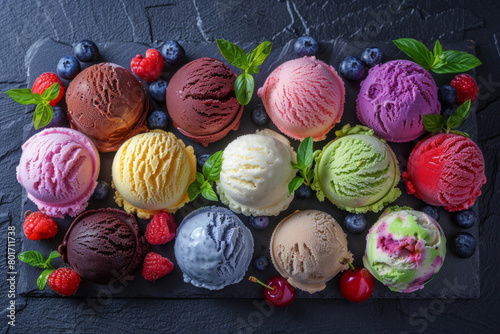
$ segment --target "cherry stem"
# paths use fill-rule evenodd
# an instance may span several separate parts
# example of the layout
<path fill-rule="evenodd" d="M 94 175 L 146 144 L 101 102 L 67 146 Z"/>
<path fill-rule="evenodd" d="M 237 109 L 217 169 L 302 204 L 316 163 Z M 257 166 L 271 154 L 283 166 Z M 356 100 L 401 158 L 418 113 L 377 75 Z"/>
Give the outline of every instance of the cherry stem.
<path fill-rule="evenodd" d="M 352 262 L 347 260 L 348 259 L 342 258 L 341 259 L 340 257 L 339 262 L 344 265 L 347 264 L 348 264 L 351 270 L 354 271 L 355 271 L 355 267 L 353 266 Z"/>
<path fill-rule="evenodd" d="M 263 286 L 268 289 L 272 290 L 272 291 L 276 290 L 274 288 L 270 286 L 265 284 L 256 278 L 256 277 L 251 276 L 250 275 L 249 280 L 255 283 L 257 283 Z"/>

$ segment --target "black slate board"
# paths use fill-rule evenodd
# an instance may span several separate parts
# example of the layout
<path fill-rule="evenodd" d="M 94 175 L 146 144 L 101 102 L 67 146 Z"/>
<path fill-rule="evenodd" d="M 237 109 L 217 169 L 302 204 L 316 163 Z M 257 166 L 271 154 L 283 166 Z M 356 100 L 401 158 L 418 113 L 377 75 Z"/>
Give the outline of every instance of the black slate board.
<path fill-rule="evenodd" d="M 131 298 L 262 298 L 261 289 L 252 283 L 244 281 L 217 291 L 209 291 L 184 283 L 180 269 L 176 266 L 173 272 L 154 283 L 144 280 L 138 268 L 136 279 L 123 285 L 102 285 L 83 281 L 76 296 L 83 297 L 104 297 L 109 296 Z M 372 298 L 389 299 L 478 298 L 480 294 L 479 275 L 479 252 L 469 259 L 459 259 L 448 250 L 445 262 L 439 274 L 422 290 L 409 294 L 401 294 L 392 292 L 377 281 Z M 28 85 L 30 88 L 37 76 L 43 72 L 55 70 L 58 61 L 62 56 L 72 54 L 72 47 L 49 39 L 37 41 L 26 54 Z M 269 256 L 269 242 L 273 229 L 280 220 L 299 209 L 318 209 L 330 213 L 341 225 L 347 212 L 341 211 L 328 201 L 320 202 L 314 198 L 310 200 L 294 199 L 289 208 L 276 217 L 271 217 L 271 226 L 264 231 L 256 231 L 251 228 L 255 242 L 254 257 L 261 255 Z M 221 150 L 239 135 L 255 132 L 259 128 L 251 122 L 250 109 L 261 100 L 255 95 L 242 116 L 240 128 L 235 132 L 230 132 L 226 138 L 205 148 L 200 144 L 192 142 L 183 136 L 171 124 L 168 128 L 186 143 L 194 147 L 196 156 Z M 131 58 L 151 47 L 159 48 L 161 44 L 150 45 L 112 42 L 99 44 L 102 62 L 113 62 L 128 68 Z M 317 57 L 336 68 L 344 57 L 362 53 L 362 48 L 340 39 L 322 43 Z M 292 41 L 283 46 L 274 49 L 255 77 L 255 88 L 261 87 L 268 74 L 284 61 L 295 58 Z M 359 124 L 355 112 L 355 102 L 359 89 L 359 83 L 346 82 L 346 102 L 342 122 L 331 131 L 327 139 L 313 145 L 317 150 L 334 138 L 334 131 L 340 129 L 343 124 Z M 181 64 L 165 69 L 162 77 L 168 81 L 178 68 L 190 60 L 205 56 L 213 57 L 223 60 L 214 43 L 183 43 L 188 58 Z M 59 296 L 48 288 L 42 292 L 36 288 L 36 279 L 41 270 L 22 264 L 20 268 L 18 291 L 24 296 Z M 61 230 L 53 240 L 33 241 L 23 238 L 21 251 L 38 250 L 47 255 L 59 245 L 72 219 L 56 219 Z M 311 295 L 305 292 L 299 292 L 297 298 L 343 298 L 338 288 L 339 275 L 328 282 L 325 290 Z M 354 255 L 356 265 L 361 266 L 367 229 L 362 235 L 348 234 L 349 248 Z M 401 144 L 390 143 L 398 158 L 401 171 L 405 171 L 408 156 L 417 141 Z M 215 204 L 200 197 L 174 214 L 178 225 L 185 215 L 197 208 Z M 393 204 L 411 206 L 418 210 L 426 204 L 407 194 L 402 180 L 399 185 L 403 195 Z M 460 229 L 452 223 L 450 214 L 441 209 L 440 223 L 449 239 Z M 101 167 L 100 178 L 110 182 L 113 153 L 101 154 Z M 407 58 L 391 42 L 377 43 L 385 52 L 384 60 Z M 474 52 L 474 43 L 467 41 L 459 43 L 442 43 L 444 48 Z M 153 246 L 152 250 L 170 258 L 175 263 L 173 251 L 174 242 L 165 245 Z M 477 136 L 476 120 L 474 111 L 462 129 L 470 134 L 474 140 Z M 27 107 L 23 139 L 27 138 L 34 133 L 31 122 L 33 108 Z M 246 276 L 253 275 L 265 280 L 277 274 L 272 266 L 262 274 L 250 266 Z M 111 195 L 105 203 L 90 200 L 88 209 L 103 207 L 117 207 Z M 36 206 L 28 200 L 23 190 L 23 211 L 36 210 Z M 453 75 L 434 75 L 438 85 L 449 83 Z M 380 214 L 370 213 L 366 215 L 370 226 L 375 222 Z M 478 238 L 478 225 L 467 231 Z M 153 102 L 155 109 L 167 109 Z M 141 225 L 144 229 L 148 221 L 140 220 Z M 248 218 L 240 214 L 243 222 L 247 223 Z M 246 51 L 255 45 L 243 45 Z M 271 122 L 268 127 L 278 131 Z M 291 143 L 297 148 L 298 140 Z"/>

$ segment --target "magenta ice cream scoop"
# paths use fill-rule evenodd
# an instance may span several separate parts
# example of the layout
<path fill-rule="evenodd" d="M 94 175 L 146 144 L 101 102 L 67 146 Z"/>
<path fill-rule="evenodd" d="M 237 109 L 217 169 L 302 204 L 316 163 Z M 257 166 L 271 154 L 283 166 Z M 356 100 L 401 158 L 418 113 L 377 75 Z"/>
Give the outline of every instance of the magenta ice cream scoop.
<path fill-rule="evenodd" d="M 76 216 L 85 209 L 97 183 L 96 180 L 99 174 L 100 162 L 98 151 L 90 139 L 76 130 L 55 127 L 44 130 L 28 139 L 22 147 L 22 155 L 17 170 L 17 178 L 20 184 L 26 189 L 28 198 L 36 204 L 39 210 L 52 217 L 62 218 L 66 215 Z"/>
<path fill-rule="evenodd" d="M 403 60 L 396 60 L 372 67 L 366 79 L 362 82 L 357 101 L 357 115 L 361 123 L 373 129 L 378 136 L 388 141 L 395 142 L 407 142 L 415 139 L 425 133 L 423 119 L 425 114 L 440 114 L 440 105 L 437 94 L 438 90 L 434 80 L 429 72 L 414 62 Z"/>

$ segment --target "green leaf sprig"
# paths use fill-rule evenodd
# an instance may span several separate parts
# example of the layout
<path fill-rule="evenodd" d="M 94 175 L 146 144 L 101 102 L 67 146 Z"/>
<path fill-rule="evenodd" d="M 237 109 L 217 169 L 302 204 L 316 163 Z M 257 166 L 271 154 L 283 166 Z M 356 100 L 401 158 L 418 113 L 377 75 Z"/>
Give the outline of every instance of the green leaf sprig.
<path fill-rule="evenodd" d="M 37 251 L 26 251 L 19 254 L 18 259 L 36 268 L 46 269 L 40 274 L 37 280 L 37 286 L 40 290 L 44 289 L 47 283 L 48 278 L 51 273 L 56 270 L 50 263 L 52 259 L 57 258 L 61 256 L 57 251 L 53 251 L 50 253 L 48 258 L 45 258 L 44 255 Z"/>
<path fill-rule="evenodd" d="M 440 74 L 447 73 L 458 73 L 468 71 L 482 64 L 478 58 L 466 52 L 450 50 L 444 51 L 438 39 L 436 41 L 432 52 L 424 44 L 417 40 L 410 38 L 402 38 L 393 41 L 397 47 L 407 54 L 413 60 L 427 70 Z"/>
<path fill-rule="evenodd" d="M 49 103 L 58 97 L 60 92 L 60 85 L 56 82 L 44 91 L 43 94 L 33 93 L 30 88 L 18 89 L 12 89 L 4 92 L 15 101 L 23 105 L 28 105 L 35 104 L 36 106 L 33 116 L 33 124 L 35 129 L 37 130 L 49 124 L 53 116 L 53 110 Z"/>
<path fill-rule="evenodd" d="M 299 170 L 299 176 L 295 176 L 290 182 L 288 186 L 289 193 L 292 194 L 304 183 L 309 186 L 311 185 L 313 179 L 314 173 L 312 169 L 313 161 L 313 141 L 312 137 L 306 137 L 300 144 L 297 151 L 297 163 L 291 162 L 292 168 Z"/>
<path fill-rule="evenodd" d="M 447 133 L 454 133 L 469 137 L 467 133 L 457 130 L 456 130 L 463 122 L 468 116 L 470 113 L 471 100 L 467 100 L 455 110 L 453 114 L 445 121 L 443 116 L 434 114 L 428 115 L 424 115 L 424 125 L 425 129 L 429 132 L 436 132 L 443 131 Z"/>
<path fill-rule="evenodd" d="M 243 70 L 243 73 L 239 74 L 235 82 L 235 91 L 238 102 L 242 105 L 247 105 L 250 101 L 252 97 L 254 89 L 254 80 L 251 74 L 259 73 L 259 66 L 262 64 L 271 51 L 272 47 L 272 43 L 268 41 L 264 41 L 254 49 L 248 53 L 238 46 L 226 40 L 220 39 L 216 39 L 217 45 L 223 57 L 231 64 Z"/>
<path fill-rule="evenodd" d="M 223 151 L 217 151 L 208 158 L 204 164 L 202 169 L 203 173 L 197 172 L 196 174 L 196 178 L 191 184 L 188 189 L 188 194 L 190 201 L 194 201 L 200 193 L 205 198 L 211 201 L 217 201 L 219 200 L 213 188 L 213 183 L 219 179 L 221 169 L 222 165 L 222 157 Z"/>

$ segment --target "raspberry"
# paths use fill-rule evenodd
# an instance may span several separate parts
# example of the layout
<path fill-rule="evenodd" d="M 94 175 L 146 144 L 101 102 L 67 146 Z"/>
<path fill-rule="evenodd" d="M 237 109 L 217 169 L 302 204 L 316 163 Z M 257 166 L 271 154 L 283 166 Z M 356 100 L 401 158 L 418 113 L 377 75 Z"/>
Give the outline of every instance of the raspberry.
<path fill-rule="evenodd" d="M 473 77 L 467 74 L 460 74 L 455 77 L 451 82 L 451 86 L 455 88 L 457 92 L 457 98 L 456 100 L 457 104 L 461 104 L 470 99 L 472 103 L 477 99 L 479 91 L 477 84 L 473 78 Z"/>
<path fill-rule="evenodd" d="M 57 234 L 58 228 L 57 223 L 51 218 L 45 214 L 39 211 L 27 215 L 23 227 L 25 234 L 28 239 L 33 240 L 48 239 L 53 237 Z"/>
<path fill-rule="evenodd" d="M 169 242 L 175 237 L 177 228 L 174 218 L 172 215 L 166 212 L 160 212 L 153 217 L 148 225 L 146 229 L 146 238 L 149 243 L 155 245 L 163 244 Z"/>
<path fill-rule="evenodd" d="M 56 73 L 50 72 L 45 72 L 40 75 L 35 81 L 32 88 L 32 93 L 37 93 L 41 95 L 45 90 L 55 83 L 59 83 L 60 91 L 58 97 L 50 102 L 50 106 L 55 106 L 62 98 L 64 95 L 64 87 L 62 83 Z"/>
<path fill-rule="evenodd" d="M 148 49 L 146 53 L 146 57 L 144 58 L 140 54 L 133 58 L 131 62 L 131 68 L 132 72 L 144 80 L 151 82 L 155 80 L 160 76 L 164 66 L 164 61 L 160 53 L 155 49 Z"/>
<path fill-rule="evenodd" d="M 154 252 L 149 252 L 146 256 L 144 260 L 143 265 L 142 274 L 145 279 L 150 281 L 154 281 L 164 276 L 172 271 L 174 266 L 172 262 L 168 259 Z"/>
<path fill-rule="evenodd" d="M 48 284 L 51 289 L 64 296 L 68 296 L 74 294 L 78 289 L 81 279 L 79 275 L 72 269 L 68 267 L 64 267 L 55 270 L 49 275 L 48 280 Z"/>

